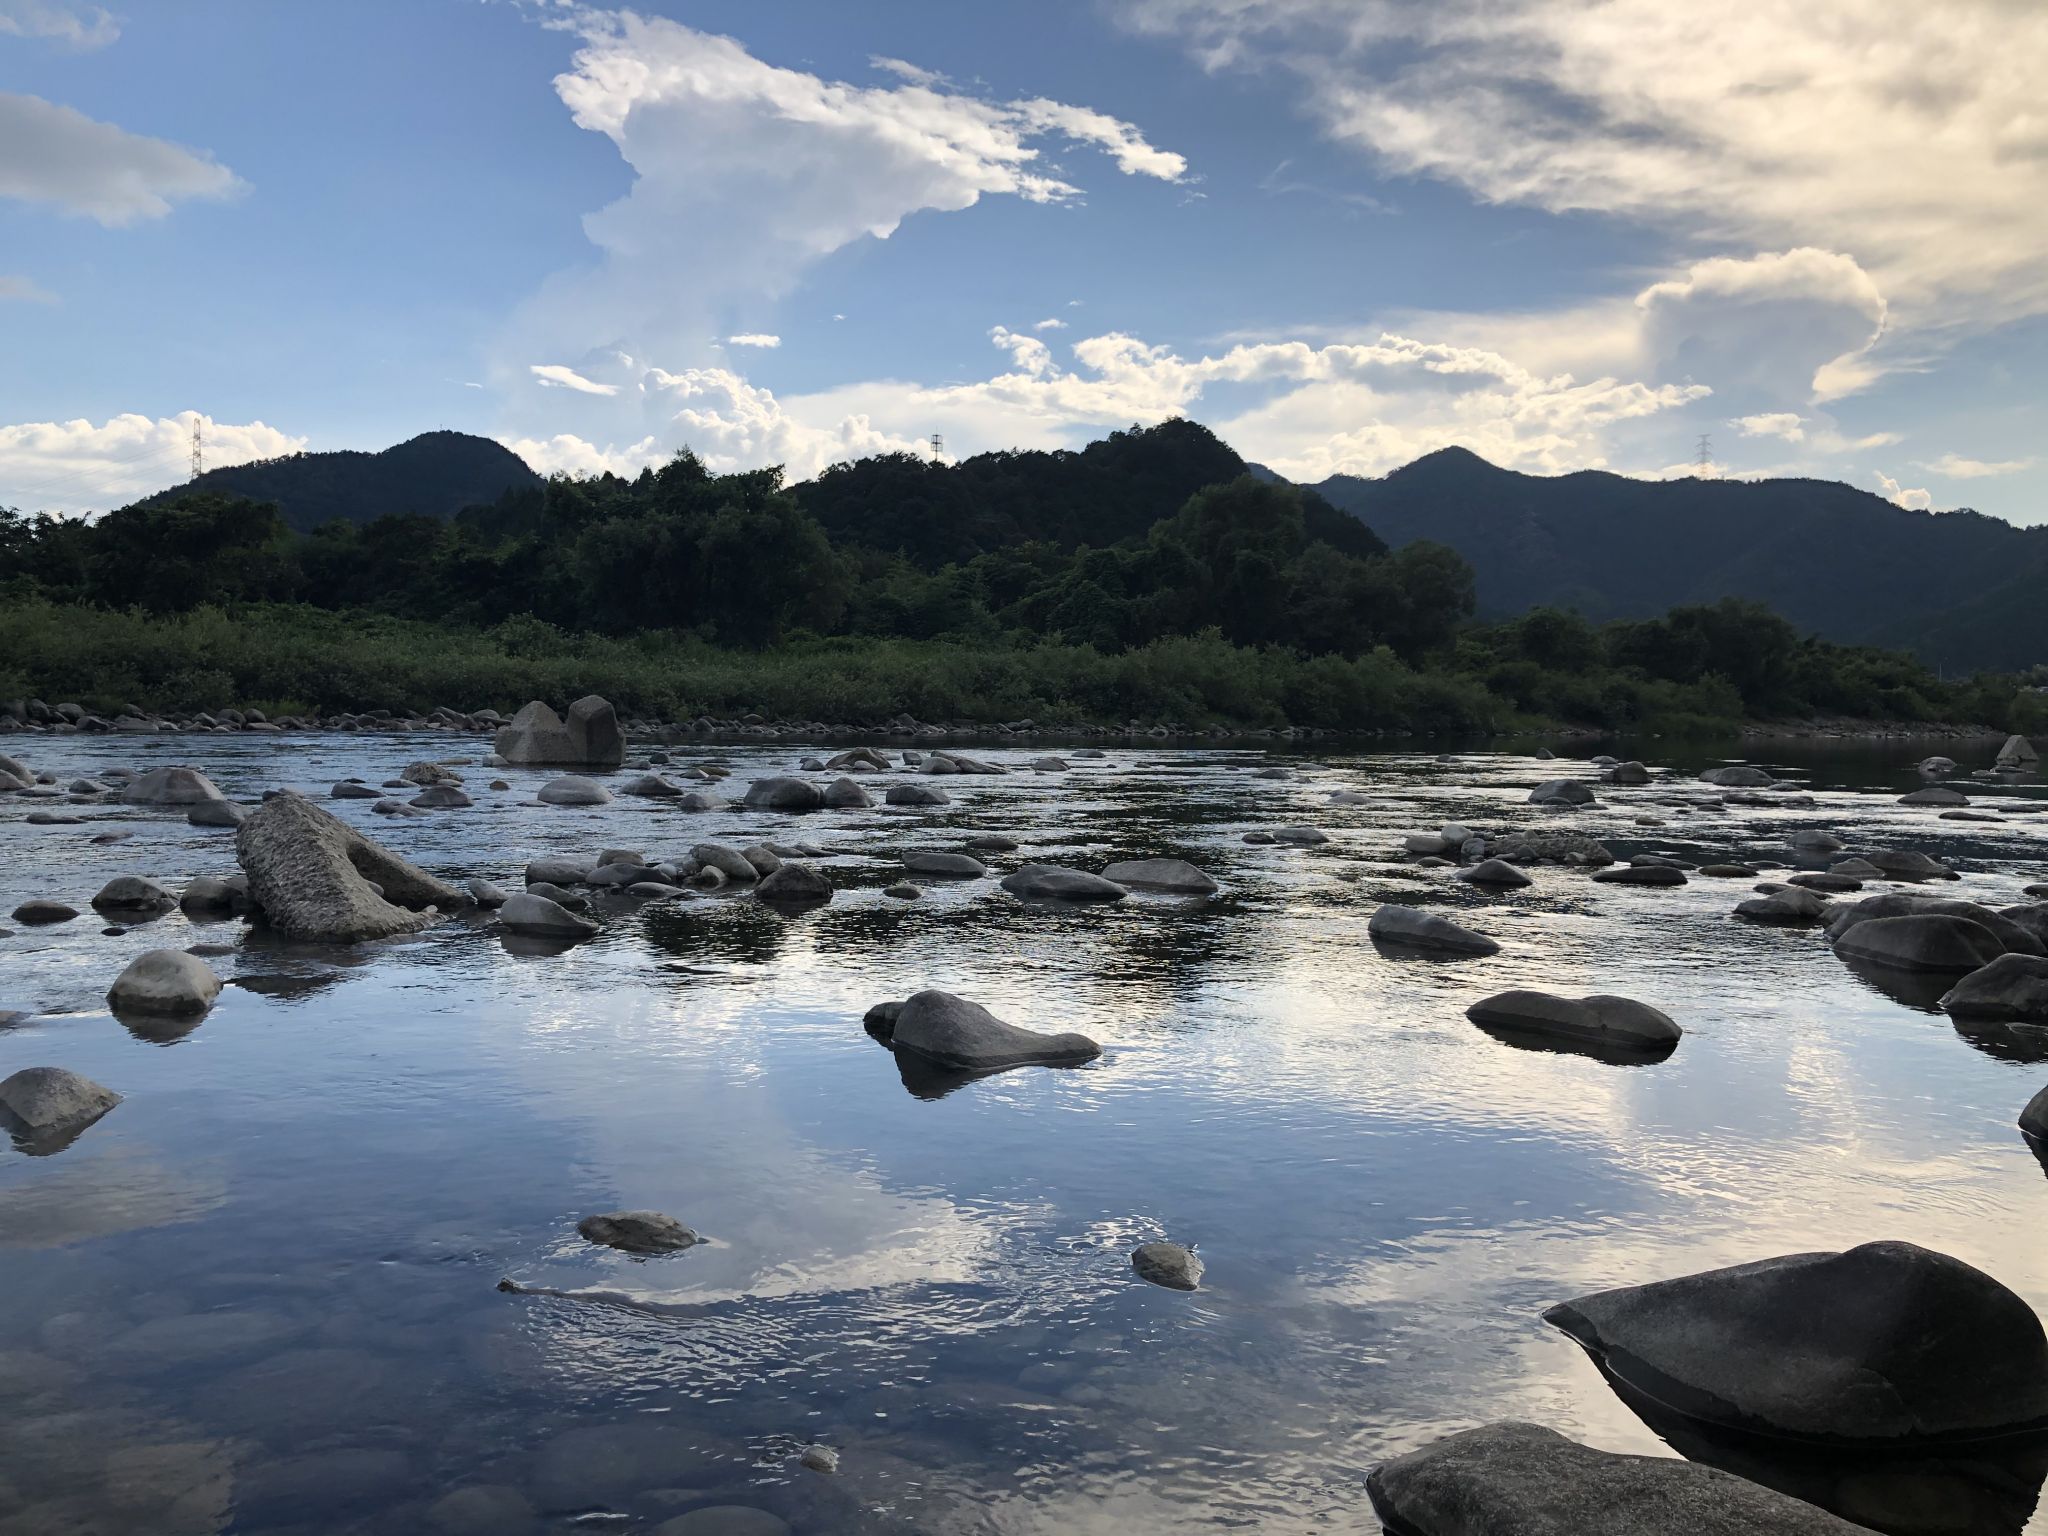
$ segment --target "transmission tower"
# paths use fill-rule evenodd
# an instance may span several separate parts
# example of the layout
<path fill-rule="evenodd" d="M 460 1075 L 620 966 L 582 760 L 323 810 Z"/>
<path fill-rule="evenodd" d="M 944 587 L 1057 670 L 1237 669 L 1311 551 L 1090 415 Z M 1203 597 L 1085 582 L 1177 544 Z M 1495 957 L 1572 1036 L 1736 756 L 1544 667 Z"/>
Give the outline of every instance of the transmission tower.
<path fill-rule="evenodd" d="M 1699 474 L 1703 478 L 1712 474 L 1713 460 L 1710 434 L 1701 433 L 1697 441 L 1697 456 L 1696 461 Z"/>
<path fill-rule="evenodd" d="M 196 480 L 203 474 L 203 442 L 201 418 L 195 414 L 192 426 L 190 446 L 190 465 L 191 479 Z"/>
<path fill-rule="evenodd" d="M 929 441 L 932 455 L 934 462 L 941 460 L 944 454 L 944 447 L 942 434 L 934 433 Z"/>

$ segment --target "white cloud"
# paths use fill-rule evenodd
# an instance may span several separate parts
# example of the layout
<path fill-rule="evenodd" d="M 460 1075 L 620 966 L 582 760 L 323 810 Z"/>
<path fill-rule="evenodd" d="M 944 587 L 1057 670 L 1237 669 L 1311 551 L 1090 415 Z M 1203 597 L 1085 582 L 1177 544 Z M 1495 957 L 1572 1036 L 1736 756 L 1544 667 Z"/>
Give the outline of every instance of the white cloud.
<path fill-rule="evenodd" d="M 1683 365 L 1696 376 L 1712 377 L 1723 392 L 1747 382 L 1780 387 L 1787 354 L 1814 363 L 1808 387 L 1816 399 L 1832 398 L 1824 379 L 1842 380 L 1884 335 L 1888 304 L 1872 278 L 1849 256 L 1808 247 L 1744 258 L 1719 257 L 1693 263 L 1684 275 L 1650 285 L 1634 299 L 1646 327 L 1645 343 L 1653 354 Z"/>
<path fill-rule="evenodd" d="M 1806 435 L 1803 417 L 1793 412 L 1755 414 L 1737 419 L 1732 423 L 1744 437 L 1775 437 L 1794 444 L 1804 443 Z"/>
<path fill-rule="evenodd" d="M 1925 489 L 1909 489 L 1902 486 L 1899 481 L 1881 472 L 1874 472 L 1884 494 L 1894 505 L 1910 510 L 1929 510 L 1932 505 L 1931 494 Z"/>
<path fill-rule="evenodd" d="M 894 451 L 921 451 L 922 441 L 876 429 L 865 415 L 851 414 L 830 422 L 808 420 L 785 410 L 770 390 L 751 385 L 728 369 L 708 368 L 669 374 L 657 369 L 649 377 L 659 390 L 680 404 L 672 419 L 674 440 L 693 449 L 712 468 L 722 472 L 774 463 L 784 465 L 793 479 L 810 479 L 832 463 Z"/>
<path fill-rule="evenodd" d="M 952 82 L 946 75 L 898 58 L 880 55 L 869 55 L 869 65 L 877 70 L 894 75 L 912 84 L 929 88 L 951 86 Z"/>
<path fill-rule="evenodd" d="M 780 347 L 781 339 L 779 335 L 764 333 L 744 333 L 727 337 L 727 343 L 734 346 L 771 349 Z"/>
<path fill-rule="evenodd" d="M 246 189 L 234 173 L 202 153 L 161 140 L 137 135 L 35 96 L 0 92 L 0 142 L 7 150 L 0 158 L 0 197 L 48 204 L 112 227 L 166 215 L 178 200 L 227 198 Z"/>
<path fill-rule="evenodd" d="M 0 275 L 0 302 L 55 303 L 56 296 L 41 287 L 33 280 L 24 276 Z"/>
<path fill-rule="evenodd" d="M 1759 414 L 1736 418 L 1732 423 L 1745 438 L 1773 438 L 1826 455 L 1841 455 L 1892 445 L 1902 440 L 1899 432 L 1879 432 L 1852 438 L 1845 435 L 1830 421 L 1821 417 L 1806 418 L 1792 411 Z"/>
<path fill-rule="evenodd" d="M 1050 317 L 1035 322 L 1032 329 L 1039 332 L 1067 329 L 1067 321 L 1054 317 Z"/>
<path fill-rule="evenodd" d="M 206 466 L 212 468 L 304 451 L 307 441 L 255 421 L 237 426 L 188 411 L 175 417 L 151 418 L 138 414 L 119 415 L 101 424 L 80 420 L 0 426 L 0 504 L 31 512 L 73 513 L 114 508 L 187 479 L 193 421 L 201 425 Z"/>
<path fill-rule="evenodd" d="M 593 381 L 566 365 L 550 364 L 529 364 L 529 372 L 542 386 L 563 388 L 584 394 L 609 397 L 619 394 L 619 385 Z"/>
<path fill-rule="evenodd" d="M 100 5 L 75 3 L 71 0 L 0 0 L 0 35 L 52 40 L 82 51 L 108 46 L 120 36 L 119 24 Z"/>
<path fill-rule="evenodd" d="M 2034 467 L 2038 460 L 2033 457 L 2000 461 L 1986 461 L 1968 458 L 1949 452 L 1932 461 L 1919 463 L 1917 467 L 1945 477 L 1963 479 L 1987 478 L 2019 473 Z"/>
<path fill-rule="evenodd" d="M 638 474 L 640 470 L 666 461 L 672 453 L 651 436 L 626 446 L 608 445 L 602 448 L 574 434 L 558 434 L 548 438 L 501 437 L 497 440 L 543 475 L 564 474 L 582 478 L 608 472 L 628 478 Z"/>
<path fill-rule="evenodd" d="M 1152 147 L 1134 126 L 1095 110 L 1040 98 L 1014 103 L 1010 109 L 1029 134 L 1058 133 L 1078 141 L 1093 144 L 1109 152 L 1125 175 L 1144 175 L 1170 182 L 1180 182 L 1188 173 L 1188 163 L 1182 155 Z"/>
<path fill-rule="evenodd" d="M 2039 82 L 2048 63 L 2048 8 L 2018 0 L 1954 0 L 1914 7 L 1888 0 L 1811 0 L 1795 7 L 1742 0 L 1608 0 L 1594 7 L 1577 0 L 1122 0 L 1131 24 L 1182 39 L 1210 69 L 1280 67 L 1302 80 L 1308 109 L 1331 137 L 1367 149 L 1388 172 L 1453 181 L 1485 201 L 1614 215 L 1725 245 L 1816 246 L 1855 254 L 1911 327 L 1928 321 L 1982 323 L 2048 310 L 2048 121 L 2039 106 Z"/>

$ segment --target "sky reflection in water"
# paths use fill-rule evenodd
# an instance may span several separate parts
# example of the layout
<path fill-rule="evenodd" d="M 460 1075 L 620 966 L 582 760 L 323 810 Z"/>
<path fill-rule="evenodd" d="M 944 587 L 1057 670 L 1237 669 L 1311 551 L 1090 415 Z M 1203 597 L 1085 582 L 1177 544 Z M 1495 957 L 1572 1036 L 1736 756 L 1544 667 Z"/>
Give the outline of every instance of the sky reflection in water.
<path fill-rule="evenodd" d="M 36 1016 L 0 1031 L 0 1070 L 63 1064 L 120 1090 L 128 1100 L 57 1156 L 0 1158 L 0 1530 L 415 1530 L 428 1503 L 462 1484 L 511 1485 L 556 1511 L 606 1504 L 651 1522 L 702 1502 L 756 1503 L 808 1530 L 1102 1531 L 1247 1522 L 1278 1532 L 1367 1522 L 1361 1480 L 1376 1461 L 1455 1427 L 1525 1416 L 1616 1450 L 1664 1447 L 1539 1311 L 1567 1295 L 1782 1252 L 1904 1237 L 1975 1262 L 2048 1310 L 2043 1172 L 2012 1125 L 2048 1057 L 2022 1028 L 1953 1026 L 1910 988 L 1848 970 L 1810 932 L 1739 927 L 1726 915 L 1749 881 L 1634 890 L 1546 868 L 1531 889 L 1490 896 L 1397 860 L 1398 835 L 1455 819 L 1489 830 L 1532 819 L 1526 787 L 1558 770 L 1515 757 L 1294 757 L 1295 778 L 1251 779 L 1261 753 L 1139 748 L 1063 774 L 949 781 L 951 808 L 784 817 L 623 803 L 590 812 L 534 805 L 532 771 L 471 809 L 393 825 L 352 800 L 331 807 L 437 872 L 509 879 L 539 853 L 800 837 L 834 848 L 835 902 L 792 919 L 740 898 L 604 904 L 605 934 L 566 953 L 518 953 L 475 920 L 354 952 L 263 942 L 174 914 L 108 938 L 92 918 L 0 939 L 0 1006 Z M 1721 808 L 1686 774 L 1565 818 L 1628 851 L 1785 858 L 1797 827 L 1959 859 L 1967 878 L 1943 892 L 2008 904 L 2048 872 L 2048 803 L 2039 785 L 1976 798 L 2037 813 L 1998 824 L 1948 823 L 1893 802 L 1913 782 L 1905 749 L 1805 760 L 1819 808 Z M 1018 837 L 1016 862 L 1186 856 L 1224 882 L 1221 896 L 1069 911 L 1017 903 L 989 882 L 932 882 L 918 903 L 885 900 L 893 849 L 952 846 L 984 830 Z M 93 807 L 87 827 L 30 827 L 0 805 L 0 911 L 32 895 L 83 900 L 115 873 L 183 878 L 232 867 L 231 839 L 164 814 Z M 953 1083 L 909 1082 L 860 1024 L 868 1006 L 934 984 L 1020 1022 L 1104 1039 L 1099 1062 Z M 388 775 L 451 738 L 10 740 L 8 749 L 65 779 L 114 763 L 197 762 L 231 793 Z M 1637 995 L 1687 1028 L 1669 1061 L 1632 1066 L 1516 1048 L 1469 1025 L 1464 1007 L 1506 986 Z M 123 962 L 142 948 L 227 940 L 229 991 L 196 1029 L 124 1028 L 99 1000 Z M 1381 899 L 1452 908 L 1505 946 L 1486 961 L 1388 959 L 1364 937 L 1370 908 Z M 618 1206 L 666 1209 L 712 1240 L 679 1256 L 643 1262 L 583 1244 L 575 1219 Z M 1205 1289 L 1183 1296 L 1135 1280 L 1128 1250 L 1161 1235 L 1200 1246 Z M 1298 821 L 1331 832 L 1320 849 L 1244 846 L 1242 832 Z M 737 778 L 788 770 L 797 748 L 718 750 Z M 814 1438 L 843 1450 L 838 1478 L 794 1471 L 789 1456 Z M 506 1295 L 498 1279 L 620 1300 Z M 85 842 L 107 816 L 138 833 L 118 846 Z M 1337 788 L 1369 791 L 1371 805 L 1330 807 Z"/>

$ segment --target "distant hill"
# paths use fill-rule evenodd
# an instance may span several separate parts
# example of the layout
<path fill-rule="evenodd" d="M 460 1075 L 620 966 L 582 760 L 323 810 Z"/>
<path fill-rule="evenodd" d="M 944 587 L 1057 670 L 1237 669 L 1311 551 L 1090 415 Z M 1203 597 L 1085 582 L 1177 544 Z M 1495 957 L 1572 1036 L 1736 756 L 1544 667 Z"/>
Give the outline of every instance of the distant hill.
<path fill-rule="evenodd" d="M 1480 616 L 1502 617 L 1543 605 L 1574 608 L 1592 620 L 1647 617 L 1673 607 L 1734 596 L 1763 602 L 1796 624 L 1834 641 L 1911 648 L 1929 662 L 1955 668 L 2020 668 L 2048 660 L 2048 527 L 2024 529 L 1971 511 L 1940 513 L 1904 510 L 1875 495 L 1841 483 L 1805 479 L 1648 481 L 1591 471 L 1547 478 L 1502 469 L 1461 448 L 1433 453 L 1379 479 L 1335 476 L 1315 487 L 1329 502 L 1357 516 L 1393 548 L 1426 538 L 1458 549 L 1475 568 Z"/>
<path fill-rule="evenodd" d="M 538 486 L 541 478 L 511 451 L 488 439 L 449 430 L 423 434 L 380 452 L 340 451 L 308 453 L 209 470 L 197 479 L 146 498 L 141 506 L 163 503 L 196 491 L 276 503 L 287 525 L 303 533 L 336 518 L 361 524 L 392 513 L 414 513 L 445 521 L 467 506 L 495 501 L 509 491 Z"/>

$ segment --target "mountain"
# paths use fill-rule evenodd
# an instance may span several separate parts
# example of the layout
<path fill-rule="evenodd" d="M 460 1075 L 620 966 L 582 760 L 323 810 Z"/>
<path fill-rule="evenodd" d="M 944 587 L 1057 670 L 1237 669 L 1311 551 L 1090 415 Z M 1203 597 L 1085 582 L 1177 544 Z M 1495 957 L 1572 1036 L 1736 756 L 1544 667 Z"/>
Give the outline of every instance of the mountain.
<path fill-rule="evenodd" d="M 452 431 L 434 431 L 379 452 L 341 451 L 308 453 L 220 468 L 148 498 L 141 505 L 156 505 L 199 491 L 276 503 L 287 525 L 302 533 L 336 518 L 362 524 L 387 514 L 412 513 L 447 521 L 465 507 L 494 501 L 509 491 L 541 485 L 541 478 L 516 455 L 490 439 Z"/>
<path fill-rule="evenodd" d="M 1502 469 L 1461 448 L 1435 452 L 1379 479 L 1334 476 L 1313 489 L 1366 523 L 1391 547 L 1429 538 L 1458 550 L 1475 568 L 1480 615 L 1499 618 L 1540 606 L 1574 608 L 1592 620 L 1648 617 L 1676 606 L 1736 597 L 1763 602 L 1799 626 L 1839 642 L 1902 646 L 1943 667 L 2013 669 L 2048 661 L 2048 527 L 2022 528 L 1968 510 L 1944 513 L 1905 510 L 1876 495 L 1840 483 L 1806 479 L 1645 481 L 1593 470 L 1549 478 Z"/>

